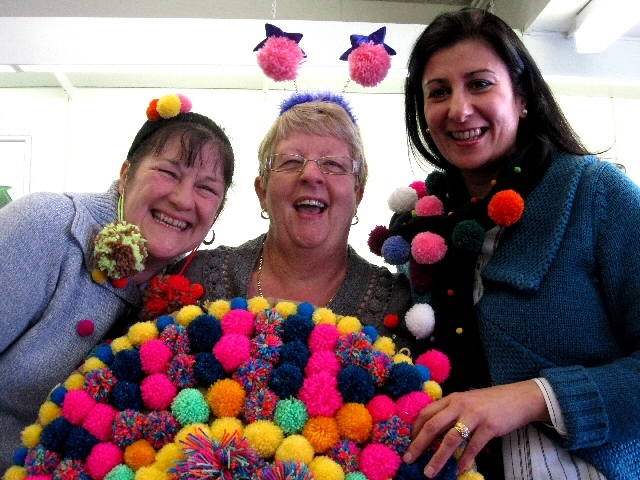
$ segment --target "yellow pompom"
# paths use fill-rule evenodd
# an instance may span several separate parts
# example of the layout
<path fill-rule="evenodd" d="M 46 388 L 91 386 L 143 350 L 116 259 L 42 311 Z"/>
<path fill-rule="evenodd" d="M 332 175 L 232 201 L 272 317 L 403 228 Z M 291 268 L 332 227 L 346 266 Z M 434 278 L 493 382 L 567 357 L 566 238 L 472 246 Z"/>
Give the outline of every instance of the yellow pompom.
<path fill-rule="evenodd" d="M 297 435 L 291 435 L 285 438 L 284 439 L 276 451 L 275 459 L 284 462 L 290 461 L 303 463 L 309 465 L 313 459 L 315 453 L 313 447 L 310 443 L 304 436 L 295 434 Z"/>
<path fill-rule="evenodd" d="M 326 308 L 318 308 L 313 312 L 312 317 L 313 321 L 317 324 L 327 324 L 336 325 L 337 321 L 337 317 L 330 309 Z"/>
<path fill-rule="evenodd" d="M 135 480 L 168 480 L 169 478 L 168 474 L 154 466 L 144 466 L 137 470 L 135 476 Z"/>
<path fill-rule="evenodd" d="M 157 105 L 156 109 L 158 114 L 165 119 L 173 118 L 179 114 L 182 107 L 182 102 L 179 97 L 175 94 L 167 94 L 158 99 Z"/>
<path fill-rule="evenodd" d="M 40 443 L 43 427 L 37 424 L 33 424 L 24 428 L 21 433 L 21 440 L 23 445 L 29 448 L 34 448 Z"/>
<path fill-rule="evenodd" d="M 261 312 L 270 308 L 269 302 L 265 298 L 259 297 L 256 297 L 249 299 L 247 303 L 248 303 L 247 310 L 254 314 Z"/>
<path fill-rule="evenodd" d="M 436 382 L 432 380 L 428 380 L 430 381 L 425 382 L 423 386 L 423 391 L 429 395 L 433 400 L 437 400 L 441 398 L 443 394 L 441 386 Z"/>
<path fill-rule="evenodd" d="M 114 339 L 110 344 L 112 351 L 114 355 L 121 351 L 134 349 L 130 341 L 126 336 L 122 336 Z"/>
<path fill-rule="evenodd" d="M 255 450 L 261 455 L 266 458 L 272 458 L 276 451 L 284 439 L 284 434 L 281 428 L 276 425 L 272 422 L 267 420 L 258 420 L 247 425 L 244 430 L 244 435 L 250 447 Z"/>
<path fill-rule="evenodd" d="M 242 436 L 243 436 L 244 427 L 242 423 L 238 418 L 232 417 L 223 417 L 225 418 L 220 418 L 213 421 L 210 428 L 211 432 L 211 438 L 216 441 L 221 442 L 224 436 L 232 434 L 236 431 Z"/>
<path fill-rule="evenodd" d="M 338 425 L 334 417 L 318 416 L 309 419 L 302 430 L 302 434 L 309 442 L 312 446 L 315 452 L 320 453 L 324 453 L 331 447 L 340 440 Z"/>
<path fill-rule="evenodd" d="M 124 455 L 124 461 L 132 470 L 136 471 L 143 467 L 151 465 L 155 459 L 155 450 L 151 444 L 146 440 L 140 439 L 129 445 L 125 448 Z"/>
<path fill-rule="evenodd" d="M 237 417 L 243 410 L 246 397 L 246 392 L 240 383 L 230 378 L 226 378 L 215 382 L 207 392 L 206 398 L 215 416 L 219 418 L 226 417 Z"/>
<path fill-rule="evenodd" d="M 393 356 L 393 360 L 395 364 L 403 363 L 403 362 L 407 363 L 411 365 L 413 364 L 413 362 L 410 356 L 403 353 L 398 353 Z"/>
<path fill-rule="evenodd" d="M 57 405 L 51 401 L 45 401 L 40 407 L 38 416 L 38 420 L 43 427 L 47 425 L 60 416 L 61 412 L 61 408 Z"/>
<path fill-rule="evenodd" d="M 175 318 L 176 323 L 185 327 L 189 325 L 195 318 L 204 313 L 200 307 L 196 305 L 188 305 L 183 307 L 176 313 Z"/>
<path fill-rule="evenodd" d="M 132 345 L 138 347 L 150 340 L 158 339 L 159 335 L 158 328 L 154 322 L 149 321 L 145 322 L 139 322 L 131 326 L 128 331 L 127 336 Z"/>
<path fill-rule="evenodd" d="M 168 443 L 157 452 L 154 463 L 151 465 L 161 471 L 166 471 L 173 466 L 173 462 L 184 457 L 183 452 L 180 448 L 176 443 Z"/>
<path fill-rule="evenodd" d="M 26 468 L 14 465 L 8 468 L 3 476 L 3 480 L 24 480 L 27 476 L 27 472 Z"/>
<path fill-rule="evenodd" d="M 396 347 L 394 341 L 389 337 L 383 336 L 379 336 L 373 344 L 374 348 L 390 356 L 394 356 Z"/>
<path fill-rule="evenodd" d="M 70 375 L 64 383 L 64 387 L 68 390 L 75 390 L 82 389 L 84 385 L 84 375 L 78 373 L 74 373 Z"/>
<path fill-rule="evenodd" d="M 97 369 L 107 367 L 107 365 L 97 357 L 91 357 L 86 359 L 81 368 L 82 371 L 85 375 L 90 372 Z"/>
<path fill-rule="evenodd" d="M 106 274 L 99 269 L 96 268 L 92 270 L 91 275 L 93 280 L 97 283 L 101 284 L 107 281 L 108 278 Z"/>
<path fill-rule="evenodd" d="M 348 316 L 344 316 L 338 321 L 337 326 L 338 329 L 341 335 L 359 332 L 362 328 L 362 324 L 360 322 L 356 317 Z"/>
<path fill-rule="evenodd" d="M 231 305 L 229 301 L 223 300 L 217 300 L 212 302 L 210 301 L 205 302 L 205 308 L 208 314 L 212 315 L 221 320 L 223 316 L 231 310 Z"/>
<path fill-rule="evenodd" d="M 294 302 L 282 301 L 276 304 L 275 309 L 283 318 L 283 319 L 287 319 L 290 315 L 297 313 L 297 306 Z"/>
<path fill-rule="evenodd" d="M 341 438 L 348 439 L 358 443 L 364 443 L 370 437 L 373 426 L 373 420 L 371 415 L 365 406 L 359 403 L 347 403 L 342 406 L 336 414 L 336 419 L 338 428 Z"/>
<path fill-rule="evenodd" d="M 182 450 L 186 444 L 181 443 L 186 440 L 189 434 L 200 435 L 203 433 L 211 438 L 211 434 L 210 429 L 207 424 L 199 423 L 195 423 L 185 426 L 180 430 L 179 430 L 174 439 L 174 443 Z"/>
<path fill-rule="evenodd" d="M 317 456 L 309 465 L 309 469 L 314 475 L 315 480 L 344 480 L 345 476 L 344 472 L 338 463 L 326 456 Z"/>
<path fill-rule="evenodd" d="M 457 476 L 457 480 L 484 480 L 485 477 L 480 473 L 476 471 L 467 470 Z"/>

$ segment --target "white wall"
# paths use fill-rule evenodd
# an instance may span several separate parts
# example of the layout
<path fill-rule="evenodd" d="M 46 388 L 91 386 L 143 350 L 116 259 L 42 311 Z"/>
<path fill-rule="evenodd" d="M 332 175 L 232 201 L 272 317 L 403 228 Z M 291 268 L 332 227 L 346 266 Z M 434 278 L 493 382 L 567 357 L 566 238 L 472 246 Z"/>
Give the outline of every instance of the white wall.
<path fill-rule="evenodd" d="M 31 137 L 31 191 L 102 191 L 116 178 L 134 135 L 145 120 L 145 109 L 151 99 L 176 90 L 161 89 L 77 88 L 71 101 L 60 88 L 0 88 L 0 136 L 22 135 Z M 194 111 L 208 115 L 222 126 L 230 136 L 237 158 L 236 175 L 226 208 L 216 224 L 216 244 L 237 245 L 265 231 L 268 223 L 260 218 L 260 207 L 253 189 L 253 181 L 257 172 L 256 150 L 262 137 L 275 117 L 278 103 L 289 92 L 277 91 L 200 89 L 196 90 L 178 90 L 191 98 Z M 386 224 L 391 218 L 386 199 L 395 188 L 426 177 L 426 173 L 409 160 L 403 118 L 403 99 L 401 94 L 347 94 L 361 127 L 370 168 L 370 178 L 358 214 L 361 222 L 352 228 L 350 242 L 359 253 L 371 261 L 381 265 L 381 259 L 371 254 L 366 244 L 369 232 L 378 224 Z M 604 156 L 624 164 L 630 177 L 640 184 L 640 166 L 636 145 L 635 113 L 640 109 L 640 99 L 568 95 L 564 86 L 558 99 L 569 120 L 591 149 L 604 150 L 611 148 Z M 0 157 L 0 185 L 4 185 L 2 177 L 3 166 Z"/>

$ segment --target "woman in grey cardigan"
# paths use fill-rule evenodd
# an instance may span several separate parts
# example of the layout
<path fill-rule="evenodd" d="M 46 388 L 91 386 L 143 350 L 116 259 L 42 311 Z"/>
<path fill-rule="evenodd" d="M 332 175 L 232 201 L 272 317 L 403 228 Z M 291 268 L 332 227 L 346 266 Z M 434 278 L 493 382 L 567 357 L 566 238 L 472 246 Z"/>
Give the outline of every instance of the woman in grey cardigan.
<path fill-rule="evenodd" d="M 114 325 L 117 319 L 141 307 L 141 287 L 179 256 L 199 246 L 211 228 L 223 204 L 234 171 L 234 155 L 229 141 L 223 130 L 206 116 L 190 112 L 190 102 L 184 96 L 168 95 L 151 103 L 147 113 L 148 119 L 135 137 L 120 173 L 120 178 L 107 192 L 71 194 L 35 193 L 21 198 L 0 209 L 0 250 L 4 257 L 0 269 L 0 322 L 2 329 L 0 340 L 0 472 L 9 467 L 13 453 L 20 445 L 20 431 L 38 418 L 38 410 L 52 388 L 70 374 Z M 116 255 L 116 262 L 106 272 L 114 281 L 105 281 L 96 265 L 94 240 L 104 226 L 117 220 L 123 220 L 138 227 L 147 256 L 142 270 L 134 268 L 126 285 L 119 284 L 116 272 L 136 260 Z"/>

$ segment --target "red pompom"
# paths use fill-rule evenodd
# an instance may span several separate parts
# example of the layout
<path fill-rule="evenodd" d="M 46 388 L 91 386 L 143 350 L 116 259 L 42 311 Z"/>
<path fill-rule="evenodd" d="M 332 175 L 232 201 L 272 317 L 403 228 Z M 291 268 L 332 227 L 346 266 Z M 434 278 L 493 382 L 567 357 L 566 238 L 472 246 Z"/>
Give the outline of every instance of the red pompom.
<path fill-rule="evenodd" d="M 80 336 L 84 337 L 89 336 L 93 333 L 95 328 L 94 323 L 90 320 L 86 319 L 80 321 L 77 326 L 77 331 Z"/>
<path fill-rule="evenodd" d="M 128 278 L 122 278 L 118 279 L 111 279 L 111 284 L 116 288 L 121 289 L 126 287 L 128 283 Z"/>
<path fill-rule="evenodd" d="M 149 104 L 149 105 L 146 111 L 147 118 L 151 121 L 157 121 L 161 118 L 158 112 L 157 111 L 157 104 L 159 99 L 153 99 Z"/>
<path fill-rule="evenodd" d="M 286 37 L 281 37 L 271 36 L 266 41 L 263 46 L 257 53 L 257 60 L 258 64 L 266 76 L 276 81 L 292 80 L 296 79 L 299 66 L 304 57 L 302 50 L 296 42 Z"/>
<path fill-rule="evenodd" d="M 413 285 L 418 291 L 420 293 L 424 293 L 431 287 L 433 280 L 433 265 L 420 264 L 415 261 L 411 261 L 409 267 L 409 274 L 410 280 Z"/>
<path fill-rule="evenodd" d="M 391 65 L 391 60 L 389 55 L 385 49 L 383 44 L 373 44 L 373 42 L 361 44 L 350 53 L 348 57 L 350 76 L 355 82 L 365 87 L 372 87 L 378 85 L 386 77 Z"/>
<path fill-rule="evenodd" d="M 202 285 L 197 283 L 196 283 L 192 285 L 191 290 L 192 297 L 196 299 L 196 300 L 200 298 L 204 293 L 204 289 Z"/>
<path fill-rule="evenodd" d="M 488 205 L 488 215 L 497 225 L 504 226 L 509 226 L 517 222 L 522 216 L 524 209 L 524 201 L 520 195 L 513 190 L 504 190 L 495 194 L 490 201 Z"/>
<path fill-rule="evenodd" d="M 409 186 L 415 190 L 418 195 L 418 198 L 421 198 L 427 195 L 428 195 L 426 185 L 424 181 L 413 181 Z"/>
<path fill-rule="evenodd" d="M 389 314 L 384 317 L 384 326 L 388 328 L 389 329 L 396 329 L 399 324 L 399 320 L 398 315 L 394 314 Z"/>
<path fill-rule="evenodd" d="M 368 245 L 371 252 L 376 255 L 382 256 L 382 247 L 384 243 L 392 234 L 388 228 L 380 225 L 378 225 L 370 232 L 368 240 Z"/>

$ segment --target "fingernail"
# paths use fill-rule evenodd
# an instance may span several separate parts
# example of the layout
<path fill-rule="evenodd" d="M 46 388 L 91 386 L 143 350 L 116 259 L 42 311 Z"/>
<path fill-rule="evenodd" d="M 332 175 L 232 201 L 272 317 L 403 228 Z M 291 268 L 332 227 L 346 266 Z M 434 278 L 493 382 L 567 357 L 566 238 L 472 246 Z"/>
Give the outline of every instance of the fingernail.
<path fill-rule="evenodd" d="M 433 476 L 434 472 L 434 471 L 433 467 L 429 466 L 427 466 L 424 471 L 424 473 L 427 477 L 431 478 Z"/>
<path fill-rule="evenodd" d="M 403 457 L 403 461 L 406 463 L 411 463 L 413 459 L 413 457 L 411 453 L 410 452 L 406 452 Z"/>

